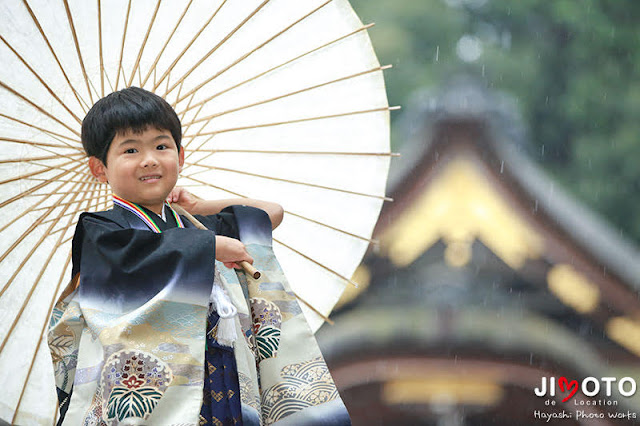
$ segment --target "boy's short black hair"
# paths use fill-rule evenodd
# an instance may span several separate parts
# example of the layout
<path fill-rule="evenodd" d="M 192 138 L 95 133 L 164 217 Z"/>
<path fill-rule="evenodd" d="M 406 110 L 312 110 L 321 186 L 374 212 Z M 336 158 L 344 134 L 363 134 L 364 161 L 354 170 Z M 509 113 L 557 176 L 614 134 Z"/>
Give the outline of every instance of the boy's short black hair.
<path fill-rule="evenodd" d="M 150 126 L 162 130 L 166 130 L 170 132 L 179 151 L 181 147 L 181 123 L 173 108 L 161 97 L 144 89 L 136 87 L 130 87 L 110 94 L 96 102 L 88 112 L 82 123 L 81 140 L 87 156 L 95 156 L 106 165 L 106 157 L 111 143 L 116 135 L 130 130 L 136 133 L 145 131 Z"/>

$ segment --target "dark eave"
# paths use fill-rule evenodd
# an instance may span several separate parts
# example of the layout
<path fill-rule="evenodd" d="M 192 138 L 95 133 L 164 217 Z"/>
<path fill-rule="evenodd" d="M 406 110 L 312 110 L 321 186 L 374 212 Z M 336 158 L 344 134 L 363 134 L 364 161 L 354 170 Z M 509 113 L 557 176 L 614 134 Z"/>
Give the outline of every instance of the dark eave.
<path fill-rule="evenodd" d="M 404 119 L 409 139 L 400 150 L 403 160 L 394 162 L 391 167 L 388 193 L 399 201 L 398 208 L 401 204 L 401 193 L 411 186 L 428 167 L 424 162 L 433 161 L 433 149 L 446 149 L 446 145 L 433 146 L 435 135 L 442 123 L 460 122 L 475 123 L 487 131 L 486 137 L 478 139 L 486 146 L 478 147 L 493 154 L 493 161 L 504 167 L 504 174 L 512 179 L 510 186 L 517 189 L 521 196 L 526 198 L 577 246 L 601 266 L 604 274 L 612 274 L 635 290 L 640 291 L 640 250 L 618 232 L 604 219 L 586 207 L 565 191 L 525 154 L 525 132 L 517 113 L 517 105 L 506 97 L 494 94 L 482 88 L 469 79 L 463 78 L 455 81 L 437 93 L 423 93 L 418 95 L 408 114 Z M 383 214 L 396 208 L 392 205 L 386 205 Z"/>

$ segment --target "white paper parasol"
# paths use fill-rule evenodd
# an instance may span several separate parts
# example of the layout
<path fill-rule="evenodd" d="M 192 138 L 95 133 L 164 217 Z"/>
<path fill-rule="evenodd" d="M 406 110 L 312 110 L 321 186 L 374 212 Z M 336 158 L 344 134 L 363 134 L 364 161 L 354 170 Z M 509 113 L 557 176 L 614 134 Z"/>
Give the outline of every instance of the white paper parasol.
<path fill-rule="evenodd" d="M 79 140 L 80 123 L 89 107 L 104 94 L 132 85 L 143 87 L 167 98 L 182 119 L 187 160 L 179 184 L 206 199 L 248 197 L 279 202 L 286 210 L 284 222 L 274 233 L 274 249 L 296 293 L 328 316 L 365 252 L 382 204 L 389 163 L 389 113 L 382 73 L 365 29 L 346 0 L 196 1 L 84 1 L 14 0 L 0 3 L 0 384 L 0 418 L 20 424 L 53 424 L 56 407 L 50 357 L 44 336 L 52 304 L 70 277 L 70 242 L 79 212 L 111 208 L 109 188 L 91 179 Z M 311 325 L 316 330 L 324 320 L 303 305 Z"/>

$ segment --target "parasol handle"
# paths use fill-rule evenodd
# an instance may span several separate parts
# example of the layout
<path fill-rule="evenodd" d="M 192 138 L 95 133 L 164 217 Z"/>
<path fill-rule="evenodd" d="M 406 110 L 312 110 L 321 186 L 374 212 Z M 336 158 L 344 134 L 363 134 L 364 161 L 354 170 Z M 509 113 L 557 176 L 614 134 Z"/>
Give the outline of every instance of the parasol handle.
<path fill-rule="evenodd" d="M 205 226 L 192 215 L 183 208 L 175 203 L 170 206 L 179 214 L 184 216 L 194 225 L 199 229 L 208 230 Z M 241 261 L 237 263 L 243 270 L 249 274 L 255 279 L 260 279 L 261 273 L 247 261 Z"/>
<path fill-rule="evenodd" d="M 243 261 L 239 262 L 239 266 L 241 266 L 245 272 L 249 273 L 255 279 L 259 279 L 261 276 L 261 272 L 254 267 L 253 266 L 253 265 L 246 261 Z"/>

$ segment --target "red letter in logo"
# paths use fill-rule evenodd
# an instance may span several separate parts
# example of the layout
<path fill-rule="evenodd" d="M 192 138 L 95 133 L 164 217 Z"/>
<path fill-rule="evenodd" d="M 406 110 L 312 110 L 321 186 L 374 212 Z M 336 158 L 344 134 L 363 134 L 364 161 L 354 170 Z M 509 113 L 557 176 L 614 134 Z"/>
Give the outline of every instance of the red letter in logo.
<path fill-rule="evenodd" d="M 578 389 L 578 384 L 577 380 L 572 380 L 570 383 L 566 377 L 563 376 L 559 378 L 558 383 L 561 391 L 563 392 L 567 391 L 571 391 L 569 395 L 561 401 L 565 402 L 575 395 Z"/>

